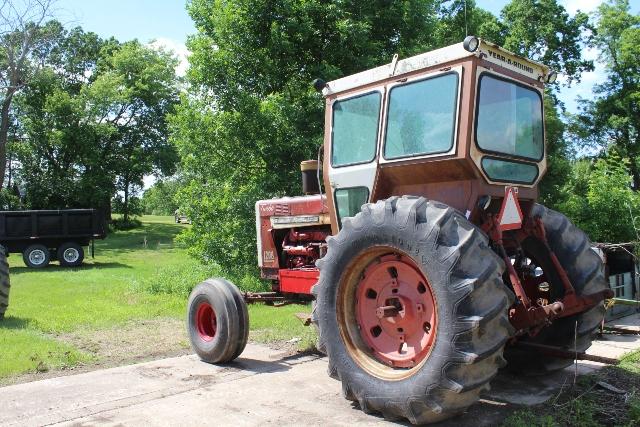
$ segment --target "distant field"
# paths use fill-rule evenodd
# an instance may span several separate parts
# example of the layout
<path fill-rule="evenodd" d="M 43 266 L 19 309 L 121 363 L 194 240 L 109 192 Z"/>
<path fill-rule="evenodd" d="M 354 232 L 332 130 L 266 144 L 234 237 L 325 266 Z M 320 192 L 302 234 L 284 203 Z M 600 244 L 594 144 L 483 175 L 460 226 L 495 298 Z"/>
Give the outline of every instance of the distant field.
<path fill-rule="evenodd" d="M 11 283 L 10 305 L 4 321 L 0 321 L 0 382 L 13 382 L 17 374 L 36 374 L 54 370 L 117 364 L 187 352 L 188 346 L 183 319 L 188 288 L 208 275 L 215 274 L 215 269 L 197 265 L 173 239 L 185 226 L 174 223 L 173 217 L 143 216 L 143 227 L 129 231 L 111 233 L 106 240 L 96 242 L 95 260 L 88 255 L 84 266 L 75 269 L 61 268 L 55 262 L 43 271 L 25 268 L 19 253 L 9 256 Z M 260 306 L 251 306 L 252 339 L 264 342 L 281 342 L 293 339 L 300 346 L 310 346 L 314 339 L 313 329 L 302 326 L 292 313 L 308 310 L 307 307 L 289 306 L 278 309 Z"/>

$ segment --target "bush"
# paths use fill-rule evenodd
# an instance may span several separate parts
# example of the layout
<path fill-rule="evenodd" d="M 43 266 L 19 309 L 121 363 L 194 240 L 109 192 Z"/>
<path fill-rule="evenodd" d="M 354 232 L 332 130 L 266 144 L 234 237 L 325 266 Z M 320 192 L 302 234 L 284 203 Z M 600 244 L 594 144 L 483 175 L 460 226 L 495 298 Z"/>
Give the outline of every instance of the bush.
<path fill-rule="evenodd" d="M 111 221 L 110 226 L 111 230 L 114 231 L 118 230 L 121 231 L 125 231 L 141 227 L 142 225 L 141 220 L 134 218 L 129 218 L 125 221 L 123 217 L 118 217 L 120 218 L 115 218 Z"/>
<path fill-rule="evenodd" d="M 154 294 L 168 294 L 177 295 L 187 298 L 194 286 L 208 278 L 224 276 L 217 265 L 205 265 L 191 259 L 190 261 L 185 263 L 158 268 L 154 274 L 141 282 L 136 284 L 139 290 Z M 262 291 L 267 290 L 265 286 L 258 278 L 248 276 L 238 279 L 228 278 L 237 285 L 244 291 Z"/>
<path fill-rule="evenodd" d="M 19 195 L 17 194 L 17 190 L 9 190 L 4 188 L 0 190 L 0 210 L 19 210 L 24 208 L 20 199 Z"/>

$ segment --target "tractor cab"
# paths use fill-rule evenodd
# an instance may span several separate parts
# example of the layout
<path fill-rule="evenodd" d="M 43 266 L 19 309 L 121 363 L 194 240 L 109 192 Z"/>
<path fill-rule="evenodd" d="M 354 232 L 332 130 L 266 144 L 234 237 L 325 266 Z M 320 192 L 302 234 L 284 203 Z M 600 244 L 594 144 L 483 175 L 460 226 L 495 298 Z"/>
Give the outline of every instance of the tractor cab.
<path fill-rule="evenodd" d="M 405 194 L 419 195 L 448 204 L 469 216 L 477 209 L 480 198 L 488 209 L 499 209 L 507 186 L 517 187 L 519 199 L 527 206 L 537 197 L 537 185 L 546 171 L 543 101 L 544 83 L 555 79 L 555 74 L 542 64 L 517 56 L 489 42 L 470 36 L 464 42 L 402 60 L 396 58 L 389 64 L 330 82 L 316 84 L 326 98 L 324 149 L 324 180 L 335 233 L 339 231 L 343 218 L 354 216 L 365 203 Z"/>

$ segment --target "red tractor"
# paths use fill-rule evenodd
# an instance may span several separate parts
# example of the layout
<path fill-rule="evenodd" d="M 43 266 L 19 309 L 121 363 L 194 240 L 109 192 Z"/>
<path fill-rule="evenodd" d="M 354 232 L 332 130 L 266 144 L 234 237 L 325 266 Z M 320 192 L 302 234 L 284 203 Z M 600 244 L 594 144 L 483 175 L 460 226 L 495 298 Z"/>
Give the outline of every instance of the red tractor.
<path fill-rule="evenodd" d="M 314 84 L 326 99 L 323 172 L 325 195 L 321 193 L 319 165 L 316 161 L 302 162 L 304 196 L 260 201 L 256 205 L 257 250 L 262 278 L 272 280 L 272 293 L 244 294 L 228 281 L 214 278 L 198 285 L 189 298 L 188 322 L 192 346 L 204 362 L 227 363 L 242 353 L 248 335 L 247 301 L 286 302 L 315 300 L 312 317 L 319 330 L 318 349 L 328 355 L 329 375 L 341 381 L 345 398 L 357 402 L 364 412 L 377 412 L 389 419 L 406 419 L 415 424 L 431 423 L 458 414 L 477 400 L 501 367 L 545 373 L 572 363 L 558 355 L 569 349 L 587 350 L 604 314 L 603 300 L 612 296 L 603 276 L 603 262 L 592 249 L 588 237 L 561 214 L 536 203 L 538 185 L 546 169 L 543 103 L 544 85 L 557 76 L 545 66 L 518 56 L 470 35 L 464 42 L 385 65 L 327 83 L 317 80 Z"/>

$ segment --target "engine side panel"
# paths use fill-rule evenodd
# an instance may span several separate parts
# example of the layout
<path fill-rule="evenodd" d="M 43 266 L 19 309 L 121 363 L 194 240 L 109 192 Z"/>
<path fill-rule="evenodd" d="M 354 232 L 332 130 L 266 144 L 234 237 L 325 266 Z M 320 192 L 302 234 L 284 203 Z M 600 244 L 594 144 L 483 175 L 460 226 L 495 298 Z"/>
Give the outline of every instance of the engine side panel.
<path fill-rule="evenodd" d="M 274 290 L 287 293 L 310 293 L 310 288 L 317 280 L 316 260 L 324 255 L 326 248 L 326 238 L 330 233 L 330 221 L 325 196 L 318 195 L 300 196 L 258 201 L 256 205 L 256 218 L 258 261 L 262 278 L 274 281 Z"/>

